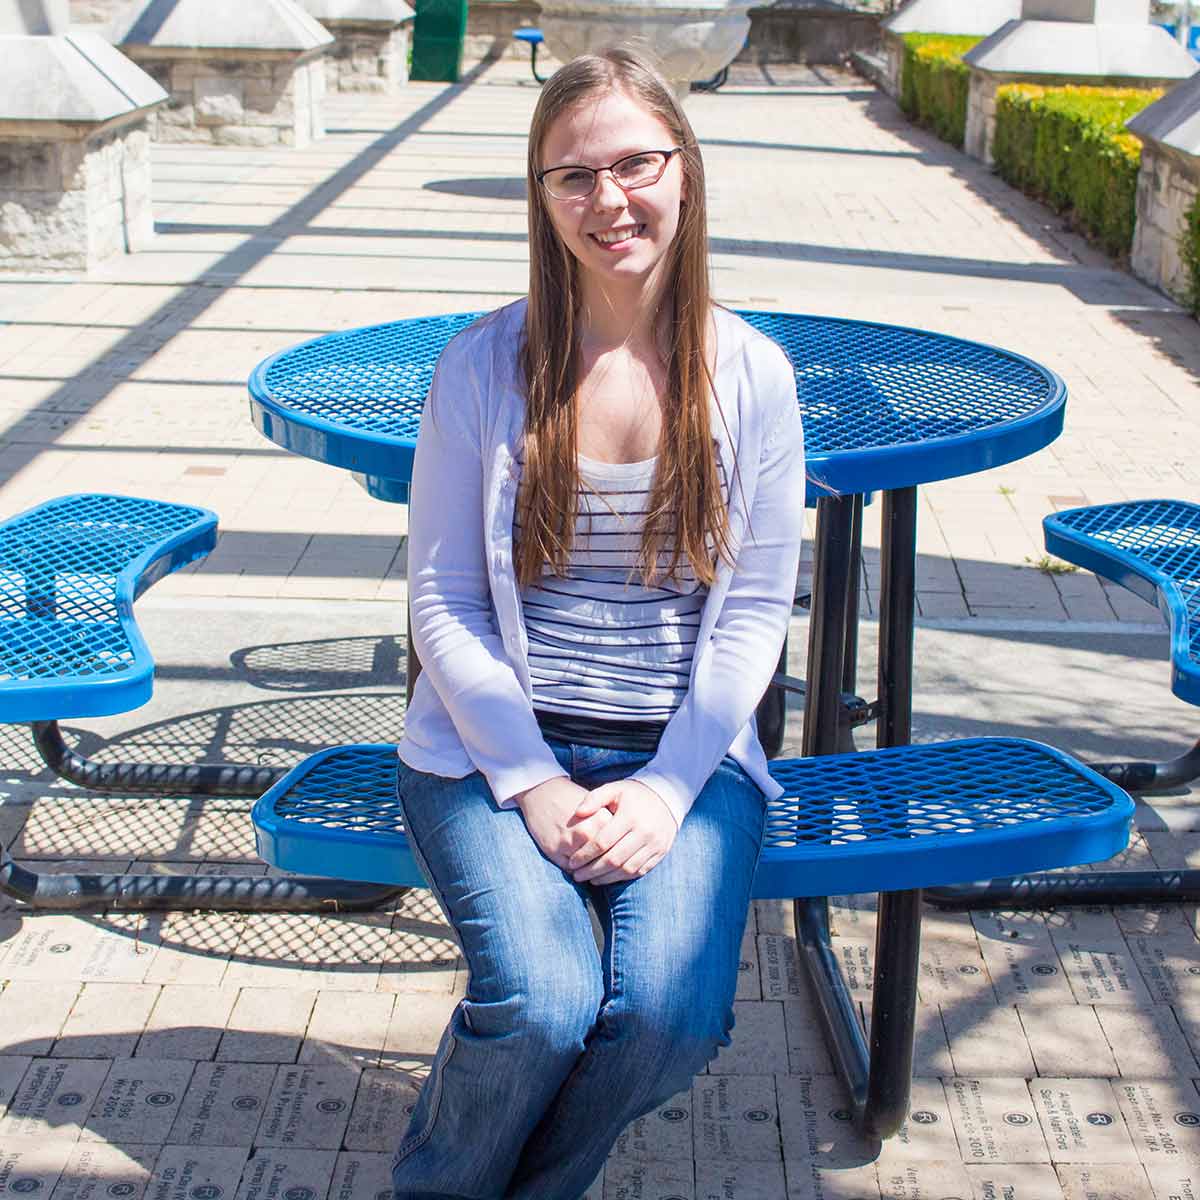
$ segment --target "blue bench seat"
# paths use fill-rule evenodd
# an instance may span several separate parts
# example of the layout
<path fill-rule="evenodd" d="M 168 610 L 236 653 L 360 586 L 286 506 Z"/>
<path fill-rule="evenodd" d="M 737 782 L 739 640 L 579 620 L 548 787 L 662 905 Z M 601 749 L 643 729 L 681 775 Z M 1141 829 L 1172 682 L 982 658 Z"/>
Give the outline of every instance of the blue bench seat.
<path fill-rule="evenodd" d="M 1119 788 L 1054 749 L 1021 739 L 982 738 L 814 758 L 773 761 L 770 770 L 786 791 L 768 810 L 765 844 L 754 886 L 755 897 L 794 897 L 915 888 L 1107 858 L 1127 846 L 1133 805 Z M 426 887 L 408 847 L 396 793 L 397 757 L 393 744 L 362 744 L 322 750 L 294 768 L 257 801 L 252 814 L 260 855 L 272 865 L 289 870 L 381 883 Z"/>
<path fill-rule="evenodd" d="M 1051 553 L 1132 591 L 1161 611 L 1170 629 L 1171 687 L 1176 696 L 1192 704 L 1200 704 L 1200 505 L 1184 501 L 1152 499 L 1080 507 L 1051 514 L 1043 520 L 1045 547 Z M 1103 870 L 1078 873 L 1021 874 L 928 891 L 927 898 L 944 907 L 1015 907 L 1071 905 L 1149 904 L 1200 899 L 1200 870 Z M 1198 739 L 1185 753 L 1164 762 L 1116 761 L 1090 764 L 1097 773 L 1133 792 L 1177 791 L 1200 776 L 1200 743 Z"/>
<path fill-rule="evenodd" d="M 77 494 L 55 498 L 0 523 L 0 722 L 29 722 L 122 713 L 142 705 L 150 697 L 155 664 L 132 616 L 133 601 L 158 579 L 209 553 L 215 544 L 217 517 L 207 509 L 119 495 Z"/>
<path fill-rule="evenodd" d="M 1172 690 L 1180 699 L 1200 706 L 1200 504 L 1174 500 L 1139 500 L 1064 510 L 1043 519 L 1046 550 L 1124 587 L 1160 608 L 1171 630 Z"/>
<path fill-rule="evenodd" d="M 133 602 L 157 580 L 208 554 L 216 544 L 217 516 L 207 509 L 127 496 L 92 493 L 61 496 L 0 522 L 0 722 L 31 724 L 36 745 L 46 763 L 65 779 L 94 790 L 171 795 L 260 795 L 282 772 L 257 765 L 94 762 L 67 745 L 57 722 L 62 719 L 111 715 L 136 709 L 151 697 L 155 663 L 133 617 Z M 135 910 L 210 909 L 276 911 L 372 908 L 396 895 L 397 890 L 321 878 L 277 880 L 256 876 L 90 875 L 33 872 L 13 862 L 0 844 L 0 891 L 34 908 Z"/>
<path fill-rule="evenodd" d="M 1124 791 L 1056 750 L 1020 739 L 983 738 L 773 762 L 770 769 L 785 793 L 768 807 L 765 844 L 752 890 L 756 898 L 792 898 L 800 957 L 814 985 L 823 1023 L 855 1114 L 869 1137 L 893 1136 L 907 1117 L 914 1040 L 921 892 L 923 886 L 967 879 L 1001 870 L 1025 870 L 1108 858 L 1127 844 L 1134 805 Z M 407 842 L 396 788 L 398 759 L 392 744 L 367 744 L 331 748 L 304 760 L 258 800 L 252 814 L 260 856 L 277 867 L 408 886 L 425 887 Z M 881 891 L 870 1050 L 828 936 L 827 912 L 819 896 L 862 891 Z"/>

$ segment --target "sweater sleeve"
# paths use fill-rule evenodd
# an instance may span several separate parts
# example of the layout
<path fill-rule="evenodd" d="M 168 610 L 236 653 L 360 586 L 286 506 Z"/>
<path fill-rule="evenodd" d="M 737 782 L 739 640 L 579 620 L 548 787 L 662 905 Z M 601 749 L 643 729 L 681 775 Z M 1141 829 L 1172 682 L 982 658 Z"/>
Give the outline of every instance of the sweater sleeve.
<path fill-rule="evenodd" d="M 448 713 L 471 761 L 487 780 L 499 804 L 510 807 L 518 794 L 550 778 L 566 775 L 542 737 L 529 700 L 516 675 L 499 632 L 489 577 L 484 527 L 487 514 L 482 430 L 484 405 L 478 357 L 488 350 L 469 331 L 452 342 L 440 358 L 426 404 L 415 453 L 410 498 L 409 545 L 409 589 L 413 638 L 424 670 Z"/>
<path fill-rule="evenodd" d="M 805 492 L 804 445 L 793 371 L 781 352 L 772 345 L 773 359 L 761 396 L 771 420 L 762 438 L 757 486 L 751 504 L 749 526 L 738 549 L 729 588 L 685 698 L 669 720 L 653 760 L 632 776 L 660 794 L 679 824 L 739 732 L 750 719 L 775 670 L 791 614 L 803 531 Z"/>

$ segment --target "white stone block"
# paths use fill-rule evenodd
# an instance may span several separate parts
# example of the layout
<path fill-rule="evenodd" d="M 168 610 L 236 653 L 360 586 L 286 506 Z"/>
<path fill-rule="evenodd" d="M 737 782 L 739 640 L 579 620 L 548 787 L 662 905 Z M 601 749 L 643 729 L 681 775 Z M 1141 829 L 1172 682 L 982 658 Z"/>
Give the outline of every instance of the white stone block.
<path fill-rule="evenodd" d="M 1180 242 L 1185 233 L 1187 216 L 1200 191 L 1200 159 L 1162 150 L 1149 143 L 1144 149 L 1138 184 L 1138 215 L 1130 266 L 1139 277 L 1181 301 L 1187 300 L 1192 280 L 1182 259 Z"/>
<path fill-rule="evenodd" d="M 193 91 L 196 124 L 213 126 L 239 123 L 244 117 L 244 84 L 242 80 L 228 76 L 216 75 L 196 78 Z"/>
<path fill-rule="evenodd" d="M 40 0 L 36 3 L 31 3 L 27 0 L 0 0 L 0 34 L 43 36 L 66 34 L 69 22 L 67 0 Z"/>
<path fill-rule="evenodd" d="M 973 0 L 969 3 L 959 0 L 911 0 L 883 23 L 883 28 L 895 34 L 918 32 L 987 36 L 1009 20 L 1016 19 L 1021 16 L 1021 0 Z"/>
<path fill-rule="evenodd" d="M 1069 77 L 1077 80 L 1114 79 L 1173 81 L 1187 78 L 1196 72 L 1198 64 L 1161 26 L 1146 24 L 1110 24 L 1069 21 L 1041 21 L 1019 20 L 1007 24 L 966 53 L 963 61 L 975 69 L 1011 76 Z"/>
<path fill-rule="evenodd" d="M 0 75 L 0 125 L 7 121 L 97 123 L 118 118 L 162 102 L 167 96 L 154 80 L 96 34 L 81 33 L 58 37 L 36 37 L 0 36 L 0 60 L 6 64 Z"/>
<path fill-rule="evenodd" d="M 83 152 L 86 160 L 82 170 L 63 169 L 64 144 L 0 143 L 0 161 L 11 165 L 24 154 L 38 157 L 36 169 L 0 171 L 0 271 L 34 272 L 84 271 L 125 247 L 125 212 L 112 199 L 112 189 L 105 176 L 120 170 L 125 158 L 125 140 L 118 132 L 111 147 L 88 145 Z M 38 175 L 51 185 L 43 189 L 9 188 L 10 176 L 27 182 Z M 54 182 L 55 168 L 60 176 L 68 175 L 76 185 L 69 190 Z M 78 150 L 72 146 L 68 159 Z M 46 154 L 56 163 L 45 162 Z"/>
<path fill-rule="evenodd" d="M 1024 0 L 1021 15 L 1024 19 L 1094 23 L 1148 23 L 1150 15 L 1150 0 Z"/>
<path fill-rule="evenodd" d="M 237 146 L 250 146 L 259 147 L 278 144 L 292 144 L 286 131 L 279 132 L 272 126 L 223 125 L 212 129 L 212 140 L 217 144 Z"/>
<path fill-rule="evenodd" d="M 1126 127 L 1145 142 L 1158 143 L 1189 155 L 1200 155 L 1200 74 L 1179 85 L 1158 101 L 1130 119 Z"/>
<path fill-rule="evenodd" d="M 185 50 L 246 49 L 300 53 L 314 50 L 332 43 L 333 39 L 321 25 L 293 0 L 199 0 L 143 0 L 121 18 L 114 30 L 114 41 L 120 46 L 147 46 Z"/>

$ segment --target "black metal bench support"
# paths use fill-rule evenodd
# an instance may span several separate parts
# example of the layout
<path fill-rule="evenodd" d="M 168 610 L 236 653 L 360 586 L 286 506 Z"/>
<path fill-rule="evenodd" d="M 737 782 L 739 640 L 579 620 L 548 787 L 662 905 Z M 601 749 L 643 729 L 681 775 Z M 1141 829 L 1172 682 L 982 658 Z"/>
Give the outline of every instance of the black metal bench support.
<path fill-rule="evenodd" d="M 345 912 L 369 910 L 403 895 L 410 889 L 313 877 L 37 874 L 17 864 L 0 848 L 0 891 L 36 909 L 59 911 L 85 910 L 130 911 L 184 911 L 197 910 L 275 912 Z"/>
<path fill-rule="evenodd" d="M 927 889 L 924 896 L 938 907 L 952 910 L 996 908 L 1048 908 L 1058 906 L 1174 903 L 1200 899 L 1200 869 L 1161 870 L 1050 872 Z"/>
<path fill-rule="evenodd" d="M 0 846 L 0 891 L 34 908 L 43 910 L 178 911 L 198 910 L 276 912 L 349 911 L 371 910 L 404 894 L 409 889 L 316 877 L 61 874 L 34 872 L 15 863 Z M 69 748 L 56 721 L 32 722 L 34 742 L 43 760 L 57 775 L 90 790 L 164 796 L 259 796 L 286 774 L 286 768 L 220 764 L 97 763 Z"/>
<path fill-rule="evenodd" d="M 165 764 L 118 762 L 98 763 L 68 747 L 57 721 L 37 721 L 31 725 L 35 746 L 46 765 L 62 778 L 90 790 L 170 796 L 203 796 L 257 797 L 285 775 L 287 768 L 231 764 Z"/>
<path fill-rule="evenodd" d="M 1137 761 L 1090 764 L 1091 768 L 1130 792 L 1155 792 L 1169 790 L 1186 785 L 1200 777 L 1200 739 L 1187 752 L 1173 759 L 1158 763 Z"/>

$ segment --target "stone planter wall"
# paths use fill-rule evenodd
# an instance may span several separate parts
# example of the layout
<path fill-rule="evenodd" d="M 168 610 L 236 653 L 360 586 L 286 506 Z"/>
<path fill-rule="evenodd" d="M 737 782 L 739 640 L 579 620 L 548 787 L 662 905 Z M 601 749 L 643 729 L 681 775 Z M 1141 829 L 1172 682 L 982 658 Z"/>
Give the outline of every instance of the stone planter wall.
<path fill-rule="evenodd" d="M 150 178 L 149 136 L 144 118 L 133 123 L 102 130 L 83 139 L 47 140 L 44 131 L 24 130 L 28 136 L 12 136 L 20 132 L 9 122 L 0 127 L 0 271 L 39 273 L 54 271 L 84 272 L 113 255 L 144 248 L 153 237 Z"/>
<path fill-rule="evenodd" d="M 541 18 L 541 7 L 533 0 L 472 0 L 469 6 L 467 28 L 464 44 L 464 61 L 493 60 L 506 57 L 528 60 L 530 53 L 528 45 L 513 42 L 512 31 L 519 26 L 538 25 Z"/>
<path fill-rule="evenodd" d="M 1146 143 L 1143 148 L 1137 195 L 1137 222 L 1130 266 L 1139 277 L 1181 301 L 1186 301 L 1191 282 L 1180 254 L 1179 240 L 1185 228 L 1185 217 L 1200 192 L 1200 158 L 1173 150 L 1168 147 Z"/>
<path fill-rule="evenodd" d="M 323 101 L 326 90 L 326 68 L 320 55 L 278 57 L 230 51 L 225 59 L 212 50 L 155 55 L 149 49 L 132 48 L 131 57 L 170 94 L 170 103 L 151 118 L 151 136 L 158 142 L 191 142 L 254 146 L 282 145 L 303 146 L 324 135 Z"/>
<path fill-rule="evenodd" d="M 735 62 L 785 63 L 790 62 L 842 63 L 858 50 L 875 48 L 879 41 L 880 16 L 874 14 L 810 6 L 802 2 L 750 9 L 751 28 L 746 41 Z M 520 25 L 540 25 L 542 8 L 533 0 L 471 0 L 463 58 L 468 61 L 506 57 L 529 60 L 529 47 L 512 41 L 512 31 Z"/>
<path fill-rule="evenodd" d="M 997 93 L 1000 87 L 1010 82 L 1026 82 L 1048 87 L 1075 85 L 1114 87 L 1156 88 L 1160 87 L 1169 89 L 1178 83 L 1178 79 L 1148 78 L 1107 78 L 1070 75 L 1005 75 L 971 69 L 964 148 L 967 154 L 990 165 L 995 161 L 992 149 L 996 118 Z"/>
<path fill-rule="evenodd" d="M 884 68 L 879 84 L 892 98 L 898 100 L 901 91 L 904 55 L 904 44 L 902 36 L 884 28 L 881 33 Z"/>
<path fill-rule="evenodd" d="M 402 85 L 408 79 L 408 56 L 412 21 L 389 29 L 379 25 L 358 25 L 324 22 L 337 39 L 336 44 L 325 57 L 326 83 L 329 91 L 363 93 L 389 93 Z"/>
<path fill-rule="evenodd" d="M 996 118 L 997 93 L 1000 86 L 1009 80 L 974 70 L 970 72 L 968 104 L 963 150 L 970 156 L 992 165 L 994 158 L 992 151 Z"/>
<path fill-rule="evenodd" d="M 880 15 L 872 13 L 833 9 L 784 0 L 784 3 L 750 9 L 751 28 L 745 44 L 734 61 L 769 64 L 781 63 L 844 64 L 855 52 L 871 52 L 880 45 Z"/>

